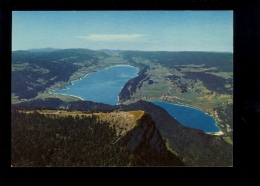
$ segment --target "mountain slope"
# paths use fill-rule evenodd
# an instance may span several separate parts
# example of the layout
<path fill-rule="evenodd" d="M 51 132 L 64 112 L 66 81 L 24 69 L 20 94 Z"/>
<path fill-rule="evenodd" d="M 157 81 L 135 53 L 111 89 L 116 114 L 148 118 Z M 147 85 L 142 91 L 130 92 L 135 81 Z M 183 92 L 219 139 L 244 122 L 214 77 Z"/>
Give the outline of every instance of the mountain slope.
<path fill-rule="evenodd" d="M 185 164 L 189 166 L 232 166 L 233 164 L 232 160 L 233 156 L 232 152 L 234 148 L 229 144 L 220 136 L 215 136 L 207 134 L 200 130 L 186 127 L 182 125 L 176 120 L 169 115 L 164 109 L 149 102 L 143 101 L 139 101 L 135 103 L 127 105 L 122 105 L 112 106 L 105 104 L 97 103 L 86 101 L 78 101 L 66 103 L 67 102 L 61 102 L 56 99 L 46 99 L 48 103 L 52 103 L 56 100 L 56 105 L 52 105 L 54 109 L 63 108 L 75 110 L 101 110 L 105 111 L 122 110 L 130 111 L 133 110 L 140 110 L 144 111 L 150 115 L 155 123 L 163 139 L 167 142 L 167 146 L 173 151 L 177 154 L 177 156 L 183 159 Z M 44 104 L 40 101 L 38 101 L 39 105 L 35 102 L 26 102 L 18 104 L 13 105 L 13 107 L 22 107 L 27 108 L 38 107 L 45 108 L 50 106 L 50 104 Z"/>
<path fill-rule="evenodd" d="M 62 110 L 56 111 L 52 110 L 30 111 L 12 110 L 12 166 L 105 166 L 184 166 L 183 162 L 166 148 L 165 143 L 150 116 L 142 111 L 116 112 L 117 115 L 121 115 L 127 119 L 132 118 L 131 126 L 126 128 L 120 123 L 103 121 L 102 114 L 106 116 L 106 120 L 111 113 L 97 113 L 87 114 L 77 111 L 72 113 L 68 111 Z"/>
<path fill-rule="evenodd" d="M 151 115 L 154 121 L 161 134 L 168 142 L 169 147 L 180 157 L 184 159 L 184 161 L 187 165 L 196 166 L 232 166 L 233 162 L 233 155 L 232 153 L 233 149 L 232 145 L 228 144 L 221 136 L 215 136 L 207 134 L 200 130 L 186 127 L 182 125 L 168 114 L 164 109 L 153 104 L 145 101 L 141 101 L 125 106 L 120 107 L 126 110 L 132 110 L 133 108 L 143 110 Z"/>

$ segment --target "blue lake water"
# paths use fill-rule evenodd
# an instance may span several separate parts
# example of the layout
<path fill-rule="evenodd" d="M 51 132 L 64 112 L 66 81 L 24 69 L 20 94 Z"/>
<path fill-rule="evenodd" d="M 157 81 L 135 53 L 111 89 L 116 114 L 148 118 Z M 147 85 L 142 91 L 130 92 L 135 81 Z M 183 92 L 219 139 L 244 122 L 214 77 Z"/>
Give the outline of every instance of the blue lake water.
<path fill-rule="evenodd" d="M 163 108 L 173 117 L 183 125 L 189 127 L 193 128 L 200 129 L 207 133 L 214 132 L 219 132 L 220 130 L 216 124 L 214 118 L 205 113 L 204 112 L 194 108 L 180 105 L 173 104 L 161 101 L 153 101 L 151 102 Z"/>
<path fill-rule="evenodd" d="M 85 100 L 113 105 L 116 105 L 118 102 L 118 96 L 122 88 L 127 81 L 137 76 L 139 69 L 135 67 L 127 65 L 118 65 L 107 68 L 99 70 L 99 71 L 88 74 L 84 77 L 78 80 L 73 81 L 71 85 L 70 85 L 65 89 L 55 91 L 51 91 L 51 93 L 56 94 L 62 94 L 76 96 L 81 98 Z"/>
<path fill-rule="evenodd" d="M 51 93 L 56 94 L 62 94 L 80 97 L 81 99 L 100 103 L 104 103 L 112 105 L 116 105 L 118 102 L 118 96 L 122 88 L 127 81 L 137 76 L 139 69 L 135 67 L 127 65 L 117 65 L 119 66 L 114 66 L 104 69 L 88 74 L 84 77 L 78 80 L 73 81 L 66 89 L 54 91 L 51 91 Z M 205 132 L 219 132 L 220 130 L 216 125 L 215 120 L 204 112 L 194 108 L 173 104 L 161 101 L 153 101 L 151 102 L 165 109 L 168 113 L 182 124 L 182 125 L 203 130 Z"/>

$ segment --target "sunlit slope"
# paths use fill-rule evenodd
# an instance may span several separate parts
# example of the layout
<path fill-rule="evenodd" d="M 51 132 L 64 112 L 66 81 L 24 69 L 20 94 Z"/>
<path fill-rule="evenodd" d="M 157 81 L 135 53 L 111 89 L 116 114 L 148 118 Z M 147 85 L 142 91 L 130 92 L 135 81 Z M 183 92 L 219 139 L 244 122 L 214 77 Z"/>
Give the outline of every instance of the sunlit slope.
<path fill-rule="evenodd" d="M 33 110 L 13 109 L 11 122 L 12 124 L 12 166 L 23 166 L 27 167 L 42 166 L 182 166 L 185 164 L 175 154 L 170 152 L 167 148 L 165 142 L 150 115 L 141 110 L 132 111 L 102 112 L 86 113 L 86 111 L 79 111 L 49 110 Z"/>
<path fill-rule="evenodd" d="M 89 117 L 98 116 L 99 120 L 104 122 L 108 122 L 111 126 L 115 127 L 117 135 L 119 136 L 125 135 L 127 131 L 131 130 L 132 129 L 136 126 L 137 120 L 138 120 L 143 116 L 144 112 L 144 111 L 139 110 L 135 111 L 122 111 L 104 112 L 100 112 L 88 114 L 84 111 L 77 111 L 57 110 L 35 110 L 41 114 L 47 115 L 53 117 L 66 117 L 70 115 L 70 116 L 77 117 Z M 26 111 L 26 113 L 33 113 L 36 111 Z"/>

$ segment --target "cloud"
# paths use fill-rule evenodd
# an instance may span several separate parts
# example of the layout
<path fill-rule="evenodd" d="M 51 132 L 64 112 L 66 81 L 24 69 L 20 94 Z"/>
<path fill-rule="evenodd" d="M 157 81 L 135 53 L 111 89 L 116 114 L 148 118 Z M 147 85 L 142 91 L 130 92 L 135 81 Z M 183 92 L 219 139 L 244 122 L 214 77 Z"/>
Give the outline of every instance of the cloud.
<path fill-rule="evenodd" d="M 81 38 L 93 41 L 98 41 L 115 42 L 132 42 L 136 41 L 141 38 L 145 36 L 146 35 L 138 34 L 91 34 L 87 36 L 78 36 L 78 38 Z"/>

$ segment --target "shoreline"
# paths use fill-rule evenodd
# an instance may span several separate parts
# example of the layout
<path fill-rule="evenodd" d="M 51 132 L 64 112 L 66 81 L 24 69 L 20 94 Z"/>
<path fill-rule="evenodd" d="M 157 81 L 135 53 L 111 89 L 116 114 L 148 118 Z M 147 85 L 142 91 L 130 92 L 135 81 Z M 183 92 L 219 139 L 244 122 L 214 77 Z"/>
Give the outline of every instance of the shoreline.
<path fill-rule="evenodd" d="M 82 101 L 87 101 L 82 98 L 74 95 L 64 94 L 55 94 L 58 95 L 62 95 L 71 97 L 76 98 Z"/>
<path fill-rule="evenodd" d="M 112 68 L 118 66 L 128 66 L 133 68 L 137 68 L 138 71 L 135 77 L 139 76 L 138 75 L 139 70 L 140 71 L 139 67 L 132 66 L 132 65 L 123 64 L 121 65 L 116 65 L 105 67 L 100 69 L 100 68 L 95 69 L 91 72 L 87 73 L 83 76 L 78 78 L 79 79 L 71 80 L 70 80 L 66 86 L 67 87 L 61 88 L 63 89 L 53 90 L 48 90 L 48 92 L 46 93 L 53 94 L 51 93 L 56 94 L 56 93 L 51 92 L 54 91 L 58 91 L 65 90 L 69 89 L 69 86 L 73 85 L 73 82 L 76 81 L 83 80 L 81 79 L 86 77 L 86 76 L 91 74 L 95 72 L 93 71 L 97 72 L 101 70 L 106 70 L 110 68 Z"/>
<path fill-rule="evenodd" d="M 69 86 L 73 85 L 75 81 L 77 81 L 81 80 L 87 76 L 96 72 L 100 72 L 102 70 L 106 70 L 114 67 L 118 67 L 122 66 L 122 67 L 126 66 L 124 67 L 129 67 L 137 69 L 137 72 L 134 77 L 128 80 L 127 82 L 132 79 L 138 76 L 138 71 L 139 73 L 140 69 L 141 68 L 130 65 L 126 64 L 122 64 L 120 65 L 114 65 L 106 67 L 98 68 L 94 69 L 90 72 L 86 73 L 84 76 L 80 77 L 79 78 L 74 80 L 70 80 L 66 86 L 66 87 L 59 89 L 55 90 L 51 89 L 47 91 L 48 94 L 63 95 L 73 97 L 79 99 L 83 101 L 85 101 L 84 99 L 78 96 L 68 94 L 56 93 L 55 92 L 64 90 L 68 90 L 69 88 Z M 119 104 L 119 95 L 122 90 L 124 86 L 122 86 L 117 97 L 117 103 L 114 104 L 117 105 Z"/>
<path fill-rule="evenodd" d="M 225 135 L 224 134 L 221 130 L 218 132 L 204 132 L 207 134 L 219 136 Z"/>
<path fill-rule="evenodd" d="M 220 129 L 219 130 L 218 132 L 207 132 L 203 131 L 207 134 L 214 135 L 224 135 L 224 133 L 222 132 L 220 127 L 218 126 L 217 121 L 215 117 L 207 113 L 202 110 L 198 109 L 198 108 L 185 105 L 177 104 L 161 100 L 157 99 L 156 99 L 152 101 L 149 101 L 147 102 L 153 102 L 153 101 L 156 102 L 156 101 L 158 102 L 162 102 L 175 105 L 186 107 L 193 109 L 195 109 L 202 112 L 207 115 L 213 118 L 215 122 L 215 126 Z"/>
<path fill-rule="evenodd" d="M 183 105 L 174 103 L 161 100 L 155 99 L 157 100 L 154 100 L 152 101 L 163 102 L 176 105 L 190 108 L 195 109 L 199 111 L 201 111 L 207 115 L 213 118 L 215 121 L 217 123 L 216 119 L 214 118 L 215 117 L 202 110 L 198 108 L 186 105 Z M 148 102 L 153 102 L 151 101 L 150 101 Z"/>
<path fill-rule="evenodd" d="M 81 100 L 82 101 L 87 101 L 82 98 L 77 96 L 71 95 L 66 95 L 68 96 L 76 98 Z M 61 94 L 64 95 L 66 94 Z"/>
<path fill-rule="evenodd" d="M 117 97 L 118 98 L 117 101 L 116 105 L 119 105 L 120 103 L 119 96 L 122 91 L 122 89 L 123 89 L 126 84 L 126 83 L 135 78 L 138 77 L 138 73 L 140 72 L 140 68 L 139 67 L 135 67 L 130 65 L 124 65 L 126 66 L 130 66 L 134 68 L 137 68 L 138 72 L 137 71 L 136 76 L 128 80 L 124 85 L 124 86 L 122 86 L 119 93 Z M 118 66 L 119 66 L 119 65 L 118 64 Z"/>
<path fill-rule="evenodd" d="M 165 102 L 171 104 L 177 105 L 180 106 L 187 107 L 201 111 L 203 110 L 201 110 L 198 108 L 186 105 L 179 104 L 165 101 L 158 99 L 154 99 L 156 100 L 148 101 L 150 102 L 154 101 L 161 102 Z M 210 116 L 209 114 L 203 111 L 205 114 L 209 115 Z M 211 117 L 212 117 L 213 116 L 211 116 Z"/>

